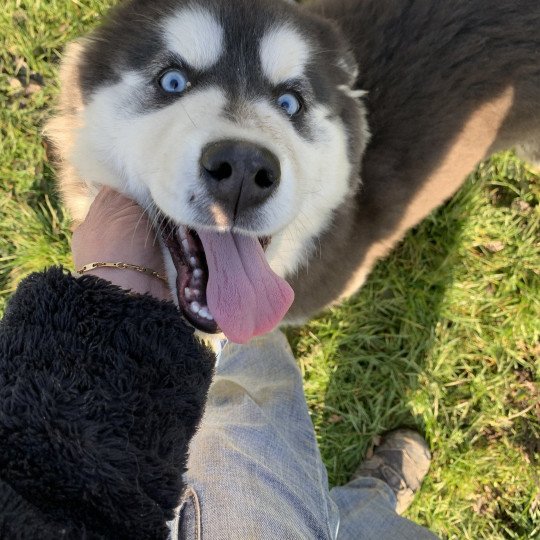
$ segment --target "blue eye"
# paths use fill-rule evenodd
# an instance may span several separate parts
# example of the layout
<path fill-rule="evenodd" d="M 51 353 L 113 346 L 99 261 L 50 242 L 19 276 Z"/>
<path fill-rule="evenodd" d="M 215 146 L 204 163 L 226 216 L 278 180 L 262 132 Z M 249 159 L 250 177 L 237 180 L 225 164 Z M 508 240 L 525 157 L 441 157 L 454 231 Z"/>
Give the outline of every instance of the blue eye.
<path fill-rule="evenodd" d="M 277 101 L 278 105 L 290 116 L 297 114 L 301 108 L 301 104 L 298 98 L 294 94 L 290 93 L 287 93 L 280 95 Z"/>
<path fill-rule="evenodd" d="M 160 80 L 160 86 L 165 92 L 178 94 L 184 92 L 189 85 L 189 83 L 183 73 L 179 71 L 175 70 L 170 70 L 163 75 Z"/>

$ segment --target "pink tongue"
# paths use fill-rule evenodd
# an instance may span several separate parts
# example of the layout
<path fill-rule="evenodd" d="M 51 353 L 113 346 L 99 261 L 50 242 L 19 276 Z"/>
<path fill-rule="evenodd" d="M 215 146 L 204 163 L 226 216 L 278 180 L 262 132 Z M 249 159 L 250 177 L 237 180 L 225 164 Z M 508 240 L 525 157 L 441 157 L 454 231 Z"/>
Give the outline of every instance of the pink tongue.
<path fill-rule="evenodd" d="M 223 332 L 232 342 L 245 343 L 253 337 L 270 331 L 278 325 L 288 310 L 294 298 L 294 293 L 290 285 L 271 270 L 259 241 L 255 238 L 238 234 L 197 231 L 205 251 L 209 273 L 209 277 L 206 294 L 209 310 Z"/>

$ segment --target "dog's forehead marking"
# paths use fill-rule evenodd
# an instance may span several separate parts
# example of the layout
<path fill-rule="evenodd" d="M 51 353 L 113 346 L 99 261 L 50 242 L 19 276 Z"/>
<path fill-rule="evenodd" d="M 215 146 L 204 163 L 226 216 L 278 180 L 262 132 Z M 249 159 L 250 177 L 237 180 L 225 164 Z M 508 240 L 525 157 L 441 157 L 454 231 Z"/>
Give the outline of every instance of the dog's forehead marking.
<path fill-rule="evenodd" d="M 277 85 L 290 79 L 300 78 L 304 74 L 304 70 L 309 58 L 309 45 L 306 39 L 296 30 L 289 23 L 284 25 L 275 26 L 268 30 L 261 40 L 259 52 L 261 65 L 264 73 L 267 78 L 272 84 Z"/>
<path fill-rule="evenodd" d="M 216 64 L 223 52 L 223 29 L 212 13 L 205 9 L 197 7 L 185 9 L 166 19 L 164 26 L 166 44 L 170 51 L 178 55 L 193 68 L 201 70 L 208 69 Z"/>

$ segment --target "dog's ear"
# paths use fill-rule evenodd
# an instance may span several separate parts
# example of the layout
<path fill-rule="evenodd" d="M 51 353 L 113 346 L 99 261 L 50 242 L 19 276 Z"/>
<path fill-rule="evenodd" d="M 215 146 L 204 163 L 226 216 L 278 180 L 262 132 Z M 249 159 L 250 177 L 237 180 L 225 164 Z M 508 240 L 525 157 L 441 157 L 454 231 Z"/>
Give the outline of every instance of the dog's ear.
<path fill-rule="evenodd" d="M 345 84 L 338 85 L 338 88 L 351 98 L 355 99 L 363 97 L 367 92 L 361 89 L 355 88 L 359 72 L 358 65 L 354 56 L 351 52 L 347 51 L 340 58 L 338 62 L 338 66 L 344 73 L 347 79 Z"/>
<path fill-rule="evenodd" d="M 79 176 L 69 159 L 76 139 L 76 134 L 83 124 L 84 103 L 80 80 L 80 69 L 81 57 L 88 40 L 82 38 L 67 45 L 64 51 L 59 74 L 60 85 L 61 89 L 55 115 L 48 120 L 43 130 L 43 134 L 49 148 L 49 152 L 58 171 L 58 185 L 65 203 L 68 207 L 74 223 L 79 223 L 83 221 L 95 194 L 91 193 L 86 183 Z"/>
<path fill-rule="evenodd" d="M 67 44 L 63 55 L 59 77 L 61 90 L 60 99 L 60 105 L 64 110 L 77 113 L 83 110 L 83 100 L 80 85 L 80 65 L 81 57 L 88 40 L 84 38 L 80 38 Z"/>
<path fill-rule="evenodd" d="M 352 52 L 348 51 L 343 54 L 339 60 L 339 66 L 348 76 L 347 86 L 353 87 L 357 79 L 359 71 L 358 65 L 354 56 Z"/>

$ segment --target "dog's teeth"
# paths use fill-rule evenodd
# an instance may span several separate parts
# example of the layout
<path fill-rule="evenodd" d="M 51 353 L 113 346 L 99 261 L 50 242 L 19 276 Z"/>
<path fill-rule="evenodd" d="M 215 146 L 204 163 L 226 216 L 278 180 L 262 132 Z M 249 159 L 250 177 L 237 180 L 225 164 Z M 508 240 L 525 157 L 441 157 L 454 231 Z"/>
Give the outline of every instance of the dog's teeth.
<path fill-rule="evenodd" d="M 192 290 L 191 289 L 186 287 L 184 290 L 185 295 L 186 299 L 190 299 L 192 294 Z"/>
<path fill-rule="evenodd" d="M 199 303 L 197 302 L 193 302 L 190 304 L 190 308 L 195 314 L 199 314 L 201 307 Z"/>
<path fill-rule="evenodd" d="M 197 268 L 198 266 L 198 262 L 197 258 L 192 256 L 191 258 L 190 256 L 190 263 L 193 268 Z"/>
<path fill-rule="evenodd" d="M 191 289 L 192 296 L 196 298 L 200 296 L 201 292 L 199 289 Z"/>
<path fill-rule="evenodd" d="M 203 276 L 203 272 L 200 268 L 196 268 L 193 272 L 193 276 L 196 278 L 199 278 Z"/>
<path fill-rule="evenodd" d="M 208 320 L 212 321 L 214 320 L 207 307 L 205 306 L 200 310 L 198 314 Z"/>
<path fill-rule="evenodd" d="M 187 254 L 188 252 L 189 254 L 190 246 L 188 240 L 185 238 L 183 239 L 182 240 L 182 245 Z"/>

